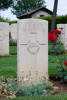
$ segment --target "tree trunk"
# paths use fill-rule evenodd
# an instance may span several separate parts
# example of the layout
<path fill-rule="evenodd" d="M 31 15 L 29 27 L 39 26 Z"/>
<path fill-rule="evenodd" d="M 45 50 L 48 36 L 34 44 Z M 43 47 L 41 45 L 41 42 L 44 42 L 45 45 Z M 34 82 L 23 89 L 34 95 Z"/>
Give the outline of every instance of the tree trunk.
<path fill-rule="evenodd" d="M 54 6 L 52 18 L 51 31 L 54 30 L 55 30 L 56 18 L 57 8 L 58 4 L 58 0 L 55 0 L 54 2 Z"/>

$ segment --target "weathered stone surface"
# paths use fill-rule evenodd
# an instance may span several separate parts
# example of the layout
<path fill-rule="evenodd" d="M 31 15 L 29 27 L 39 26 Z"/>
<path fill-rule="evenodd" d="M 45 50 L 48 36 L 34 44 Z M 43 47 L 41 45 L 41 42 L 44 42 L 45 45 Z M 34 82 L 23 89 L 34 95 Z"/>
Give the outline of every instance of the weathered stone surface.
<path fill-rule="evenodd" d="M 11 24 L 10 27 L 11 36 L 12 40 L 17 41 L 17 24 Z"/>
<path fill-rule="evenodd" d="M 18 23 L 18 77 L 22 84 L 32 84 L 30 83 L 36 84 L 44 82 L 48 79 L 48 22 L 44 20 L 36 19 L 23 19 L 25 20 L 20 20 Z"/>
<path fill-rule="evenodd" d="M 8 23 L 0 22 L 0 55 L 9 55 L 9 24 Z"/>
<path fill-rule="evenodd" d="M 64 34 L 65 36 L 64 29 L 64 24 L 58 24 L 57 27 L 57 29 L 61 31 L 61 33 L 60 38 L 62 43 L 64 43 L 64 37 L 65 39 Z M 60 29 L 62 26 L 63 30 Z"/>
<path fill-rule="evenodd" d="M 57 27 L 59 30 L 61 30 L 61 32 L 60 39 L 63 44 L 64 44 L 65 48 L 66 51 L 67 49 L 67 24 L 58 24 Z M 63 30 L 62 30 L 58 28 L 61 28 L 62 26 Z"/>

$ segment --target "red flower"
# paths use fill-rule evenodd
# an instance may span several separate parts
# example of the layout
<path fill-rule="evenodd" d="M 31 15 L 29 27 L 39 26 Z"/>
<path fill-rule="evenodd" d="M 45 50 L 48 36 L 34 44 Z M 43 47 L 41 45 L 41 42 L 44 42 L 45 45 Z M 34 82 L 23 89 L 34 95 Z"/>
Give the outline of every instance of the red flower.
<path fill-rule="evenodd" d="M 65 64 L 63 65 L 67 66 L 67 61 L 63 63 Z"/>
<path fill-rule="evenodd" d="M 55 41 L 56 39 L 56 35 L 52 34 L 50 34 L 48 35 L 49 41 Z"/>
<path fill-rule="evenodd" d="M 52 30 L 54 31 L 50 31 L 49 34 L 51 33 L 52 34 L 59 34 L 57 35 L 61 34 L 61 31 L 57 30 Z"/>
<path fill-rule="evenodd" d="M 52 32 L 53 33 L 57 31 L 55 30 L 54 30 L 50 32 Z"/>
<path fill-rule="evenodd" d="M 62 30 L 63 30 L 63 27 L 58 28 Z"/>
<path fill-rule="evenodd" d="M 50 89 L 50 91 L 54 91 L 54 89 Z"/>
<path fill-rule="evenodd" d="M 47 33 L 50 34 L 51 34 L 51 30 L 50 32 Z"/>
<path fill-rule="evenodd" d="M 56 32 L 56 30 L 52 30 L 51 32 L 50 30 L 50 33 L 55 34 Z"/>
<path fill-rule="evenodd" d="M 61 31 L 57 30 L 56 29 L 56 33 L 57 35 L 61 34 Z"/>

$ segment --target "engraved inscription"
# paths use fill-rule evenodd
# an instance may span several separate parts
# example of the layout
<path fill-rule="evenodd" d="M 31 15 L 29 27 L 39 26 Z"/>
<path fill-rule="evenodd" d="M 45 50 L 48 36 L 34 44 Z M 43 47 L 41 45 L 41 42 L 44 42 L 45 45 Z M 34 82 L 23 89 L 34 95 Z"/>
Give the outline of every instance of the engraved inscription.
<path fill-rule="evenodd" d="M 38 34 L 35 32 L 30 32 L 30 34 Z"/>

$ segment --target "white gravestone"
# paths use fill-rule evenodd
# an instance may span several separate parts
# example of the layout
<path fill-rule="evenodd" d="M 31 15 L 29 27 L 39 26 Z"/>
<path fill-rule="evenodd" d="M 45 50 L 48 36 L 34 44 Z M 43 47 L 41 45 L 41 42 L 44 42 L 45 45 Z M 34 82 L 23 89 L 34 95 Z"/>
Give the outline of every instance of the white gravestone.
<path fill-rule="evenodd" d="M 9 55 L 9 24 L 4 22 L 0 22 L 0 54 L 1 56 L 5 55 Z"/>
<path fill-rule="evenodd" d="M 22 84 L 32 84 L 30 83 L 36 84 L 44 82 L 48 79 L 48 22 L 44 20 L 38 19 L 23 19 L 25 20 L 20 20 L 18 23 L 18 76 L 19 82 L 20 80 Z"/>
<path fill-rule="evenodd" d="M 64 24 L 57 24 L 57 29 L 61 31 L 60 39 L 63 44 L 64 44 L 64 37 L 65 39 L 64 34 L 65 36 L 64 31 Z M 60 29 L 62 26 L 63 30 Z"/>
<path fill-rule="evenodd" d="M 58 30 L 62 31 L 61 32 L 61 36 L 60 37 L 61 41 L 64 45 L 65 46 L 65 50 L 67 50 L 67 24 L 58 24 L 57 26 Z M 63 30 L 60 29 L 62 26 Z"/>
<path fill-rule="evenodd" d="M 10 26 L 11 30 L 10 28 L 11 32 L 10 30 L 11 33 L 11 36 L 12 40 L 17 41 L 17 24 L 11 24 Z"/>
<path fill-rule="evenodd" d="M 65 50 L 67 50 L 67 24 L 65 24 L 65 29 L 64 27 L 65 33 L 65 37 L 64 42 Z"/>

